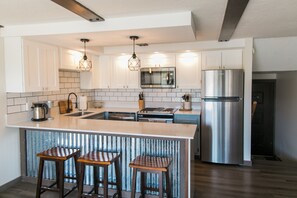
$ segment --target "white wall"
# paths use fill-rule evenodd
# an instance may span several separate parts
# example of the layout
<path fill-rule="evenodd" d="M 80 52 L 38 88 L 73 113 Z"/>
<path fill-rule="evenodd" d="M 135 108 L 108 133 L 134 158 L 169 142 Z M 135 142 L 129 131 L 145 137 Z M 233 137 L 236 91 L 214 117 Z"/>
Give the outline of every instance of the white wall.
<path fill-rule="evenodd" d="M 253 71 L 263 72 L 270 71 L 297 71 L 297 58 L 296 54 L 297 54 L 296 48 L 297 44 L 297 37 L 283 37 L 279 38 L 254 39 L 254 48 L 255 50 L 253 64 Z"/>
<path fill-rule="evenodd" d="M 286 72 L 277 74 L 276 91 L 276 114 L 275 135 L 275 154 L 283 160 L 292 160 L 297 161 L 297 148 L 296 144 L 297 138 L 297 124 L 296 120 L 297 116 L 297 107 L 296 103 L 297 99 L 297 72 Z"/>
<path fill-rule="evenodd" d="M 3 44 L 3 40 L 4 39 L 0 38 L 0 160 L 1 158 L 0 166 L 0 186 L 20 176 L 20 151 L 19 134 L 17 129 L 9 129 L 5 127 L 6 100 L 4 68 L 4 59 Z"/>
<path fill-rule="evenodd" d="M 246 39 L 245 40 L 245 47 L 243 53 L 243 68 L 245 73 L 244 86 L 244 136 L 244 140 L 243 145 L 244 143 L 244 162 L 247 166 L 251 164 L 251 108 L 252 88 L 252 74 L 253 54 L 252 55 L 253 47 L 253 40 L 252 38 L 248 38 Z"/>

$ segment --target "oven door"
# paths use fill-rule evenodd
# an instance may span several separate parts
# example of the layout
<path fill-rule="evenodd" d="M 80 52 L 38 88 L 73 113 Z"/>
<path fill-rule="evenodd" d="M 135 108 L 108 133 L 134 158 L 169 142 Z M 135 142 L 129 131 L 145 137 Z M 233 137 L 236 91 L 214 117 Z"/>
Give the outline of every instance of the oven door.
<path fill-rule="evenodd" d="M 138 118 L 138 121 L 141 122 L 150 122 L 165 123 L 173 123 L 173 119 L 169 118 L 165 119 L 167 118 Z"/>

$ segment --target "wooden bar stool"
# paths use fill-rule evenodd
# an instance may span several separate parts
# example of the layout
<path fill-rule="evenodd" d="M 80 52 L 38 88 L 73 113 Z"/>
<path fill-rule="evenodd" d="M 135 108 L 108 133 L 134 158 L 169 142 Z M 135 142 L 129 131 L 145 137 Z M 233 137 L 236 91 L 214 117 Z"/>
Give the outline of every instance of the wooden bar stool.
<path fill-rule="evenodd" d="M 61 198 L 65 197 L 73 191 L 78 185 L 78 176 L 79 172 L 78 169 L 77 160 L 80 154 L 80 150 L 79 149 L 75 149 L 60 147 L 54 147 L 47 150 L 37 154 L 38 157 L 40 157 L 38 176 L 37 188 L 36 193 L 36 198 L 39 198 L 41 194 L 45 192 L 46 191 L 54 191 L 59 192 L 59 198 Z M 54 161 L 56 165 L 56 181 L 52 184 L 49 186 L 42 186 L 43 174 L 44 162 L 45 160 L 50 161 Z M 64 162 L 73 157 L 74 159 L 75 165 L 76 177 L 65 176 L 64 169 Z M 66 178 L 71 179 L 75 179 L 76 181 L 76 185 L 70 190 L 64 194 L 64 179 Z M 56 188 L 52 187 L 56 185 Z"/>
<path fill-rule="evenodd" d="M 108 184 L 112 185 L 116 185 L 117 189 L 117 191 L 113 196 L 114 198 L 117 194 L 119 198 L 121 198 L 121 189 L 122 191 L 121 182 L 120 171 L 119 162 L 120 154 L 118 153 L 104 152 L 96 151 L 92 151 L 80 157 L 78 160 L 80 167 L 79 191 L 80 197 L 96 197 L 100 196 L 98 193 L 99 183 L 103 184 L 103 197 L 106 198 L 108 197 Z M 83 186 L 85 170 L 85 165 L 90 165 L 94 167 L 94 187 L 90 192 L 86 193 L 83 192 Z M 113 163 L 114 163 L 116 176 L 116 182 L 108 182 L 108 167 Z M 98 167 L 102 167 L 104 170 L 104 176 L 103 181 L 100 181 L 98 177 Z"/>
<path fill-rule="evenodd" d="M 170 158 L 161 157 L 147 156 L 137 156 L 129 165 L 133 170 L 132 187 L 131 198 L 135 198 L 136 188 L 136 182 L 137 172 L 138 170 L 141 174 L 141 183 L 140 181 L 141 189 L 141 197 L 144 198 L 145 196 L 145 192 L 146 190 L 159 191 L 159 198 L 163 197 L 163 173 L 165 173 L 166 177 L 166 194 L 168 198 L 172 197 L 171 196 L 171 189 L 169 173 L 169 167 L 172 161 Z M 159 182 L 158 189 L 147 188 L 145 183 L 146 181 L 146 173 L 154 173 L 158 174 L 158 180 Z"/>

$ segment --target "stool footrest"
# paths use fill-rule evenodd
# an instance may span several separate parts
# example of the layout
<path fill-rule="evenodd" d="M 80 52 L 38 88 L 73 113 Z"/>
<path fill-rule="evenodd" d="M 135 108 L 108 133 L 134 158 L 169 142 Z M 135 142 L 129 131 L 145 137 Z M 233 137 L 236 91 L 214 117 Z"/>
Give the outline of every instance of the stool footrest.
<path fill-rule="evenodd" d="M 105 196 L 101 194 L 95 195 L 97 194 L 91 194 L 83 193 L 81 196 L 81 198 L 90 198 L 88 197 L 97 198 L 102 198 Z M 119 194 L 117 193 L 113 194 L 115 195 L 108 195 L 108 198 L 112 198 L 117 197 L 115 196 Z"/>

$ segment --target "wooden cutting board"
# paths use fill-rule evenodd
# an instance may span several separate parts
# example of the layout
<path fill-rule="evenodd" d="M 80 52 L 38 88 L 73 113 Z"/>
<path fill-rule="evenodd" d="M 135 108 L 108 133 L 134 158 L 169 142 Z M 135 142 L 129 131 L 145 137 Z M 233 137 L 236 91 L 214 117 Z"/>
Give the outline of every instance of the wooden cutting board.
<path fill-rule="evenodd" d="M 60 114 L 64 114 L 68 112 L 67 111 L 68 104 L 67 100 L 62 100 L 64 101 L 60 101 L 58 102 L 59 108 L 59 110 Z M 69 104 L 69 106 L 72 112 L 72 102 L 70 99 Z"/>

